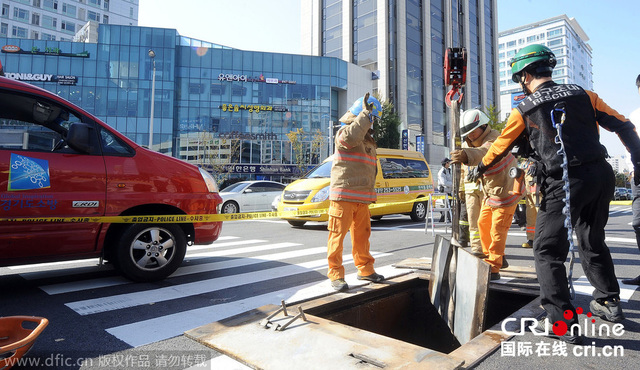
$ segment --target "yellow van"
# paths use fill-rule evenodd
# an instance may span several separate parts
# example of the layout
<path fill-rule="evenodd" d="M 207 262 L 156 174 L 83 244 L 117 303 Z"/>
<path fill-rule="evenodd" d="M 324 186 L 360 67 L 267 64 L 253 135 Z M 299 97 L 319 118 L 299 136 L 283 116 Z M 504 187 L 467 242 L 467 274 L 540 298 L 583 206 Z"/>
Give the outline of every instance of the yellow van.
<path fill-rule="evenodd" d="M 424 221 L 427 213 L 427 202 L 407 202 L 414 199 L 428 197 L 434 191 L 432 178 L 430 169 L 422 154 L 414 151 L 378 148 L 377 152 L 378 164 L 376 182 L 377 202 L 370 209 L 372 219 L 380 219 L 383 215 L 398 214 L 410 215 L 411 219 L 417 222 Z M 328 209 L 330 203 L 329 198 L 330 174 L 333 157 L 329 157 L 302 178 L 295 181 L 287 186 L 280 197 L 278 205 L 278 211 L 289 211 L 323 209 Z M 319 215 L 288 217 L 284 218 L 293 226 L 298 227 L 302 226 L 308 221 L 328 221 L 328 215 L 324 213 Z"/>

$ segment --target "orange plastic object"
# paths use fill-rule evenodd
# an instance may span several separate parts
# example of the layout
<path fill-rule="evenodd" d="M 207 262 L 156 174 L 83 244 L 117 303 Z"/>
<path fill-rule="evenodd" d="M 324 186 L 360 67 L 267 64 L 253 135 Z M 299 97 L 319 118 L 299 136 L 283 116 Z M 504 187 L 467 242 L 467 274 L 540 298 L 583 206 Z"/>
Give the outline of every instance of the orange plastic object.
<path fill-rule="evenodd" d="M 27 353 L 34 343 L 37 338 L 42 332 L 48 324 L 48 319 L 40 317 L 28 316 L 10 316 L 8 317 L 0 317 L 0 370 L 9 369 L 23 356 Z M 37 326 L 31 330 L 24 327 L 25 322 L 31 322 L 36 324 Z"/>

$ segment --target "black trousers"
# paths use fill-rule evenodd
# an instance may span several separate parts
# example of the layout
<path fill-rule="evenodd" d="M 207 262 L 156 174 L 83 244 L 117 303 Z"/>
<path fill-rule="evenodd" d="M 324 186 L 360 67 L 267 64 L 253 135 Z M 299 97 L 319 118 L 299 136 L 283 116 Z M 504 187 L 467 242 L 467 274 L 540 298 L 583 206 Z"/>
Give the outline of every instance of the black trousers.
<path fill-rule="evenodd" d="M 619 289 L 610 252 L 605 242 L 605 226 L 608 220 L 609 204 L 615 185 L 614 172 L 606 161 L 602 160 L 569 168 L 571 214 L 572 222 L 577 241 L 574 247 L 579 253 L 580 261 L 586 276 L 595 290 L 593 294 L 594 299 L 619 298 Z M 546 177 L 541 187 L 542 199 L 536 224 L 536 231 L 533 250 L 537 275 L 540 286 L 541 302 L 552 323 L 561 320 L 565 321 L 569 326 L 577 322 L 577 315 L 571 302 L 565 265 L 569 250 L 569 243 L 567 237 L 567 230 L 564 226 L 565 216 L 562 212 L 565 205 L 564 181 L 557 177 Z M 563 313 L 567 310 L 573 311 L 573 319 L 564 320 Z"/>

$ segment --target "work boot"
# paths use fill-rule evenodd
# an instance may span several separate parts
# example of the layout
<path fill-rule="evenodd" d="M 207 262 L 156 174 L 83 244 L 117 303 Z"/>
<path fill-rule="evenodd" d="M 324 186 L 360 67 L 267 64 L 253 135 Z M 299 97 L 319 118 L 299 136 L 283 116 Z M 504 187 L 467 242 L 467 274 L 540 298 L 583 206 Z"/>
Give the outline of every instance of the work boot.
<path fill-rule="evenodd" d="M 503 256 L 502 259 L 502 265 L 500 269 L 508 268 L 509 266 L 509 264 L 506 258 L 506 256 Z"/>
<path fill-rule="evenodd" d="M 590 303 L 590 309 L 593 314 L 605 320 L 610 322 L 617 323 L 623 321 L 625 317 L 620 306 L 620 302 L 618 298 L 614 298 L 607 300 L 601 300 L 600 302 L 597 300 L 592 300 Z"/>
<path fill-rule="evenodd" d="M 490 281 L 500 280 L 501 278 L 500 273 L 498 272 L 492 272 L 490 276 Z"/>
<path fill-rule="evenodd" d="M 544 336 L 555 339 L 561 340 L 568 343 L 573 344 L 582 344 L 584 340 L 584 335 L 572 335 L 571 331 L 569 330 L 563 335 L 560 336 L 555 334 L 553 331 L 553 326 L 546 317 L 541 318 L 537 324 L 531 332 L 538 333 L 548 333 Z"/>
<path fill-rule="evenodd" d="M 635 277 L 637 278 L 629 279 L 625 279 L 621 280 L 622 283 L 628 285 L 640 285 L 640 276 Z"/>
<path fill-rule="evenodd" d="M 343 292 L 348 290 L 350 288 L 344 279 L 337 279 L 331 281 L 331 285 L 333 289 L 339 292 Z"/>
<path fill-rule="evenodd" d="M 533 240 L 529 240 L 521 245 L 523 246 L 521 247 L 526 248 L 533 248 Z"/>
<path fill-rule="evenodd" d="M 357 277 L 358 280 L 365 280 L 370 281 L 376 283 L 378 283 L 384 280 L 384 276 L 381 275 L 374 272 L 373 274 L 366 276 L 362 276 L 358 274 Z"/>

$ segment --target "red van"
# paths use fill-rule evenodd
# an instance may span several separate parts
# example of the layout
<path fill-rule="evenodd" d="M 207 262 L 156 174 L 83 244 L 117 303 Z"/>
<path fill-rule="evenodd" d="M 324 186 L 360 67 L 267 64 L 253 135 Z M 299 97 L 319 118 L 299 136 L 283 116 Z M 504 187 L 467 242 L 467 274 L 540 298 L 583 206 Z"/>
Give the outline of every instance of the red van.
<path fill-rule="evenodd" d="M 0 76 L 0 219 L 46 217 L 56 218 L 143 215 L 183 215 L 214 214 L 221 201 L 215 181 L 209 173 L 183 161 L 143 148 L 79 107 L 43 89 Z M 100 257 L 110 261 L 127 277 L 136 281 L 151 281 L 163 279 L 173 273 L 183 261 L 187 245 L 212 243 L 219 237 L 222 222 L 192 223 L 103 223 L 98 220 L 94 222 L 69 223 L 0 221 L 0 266 Z"/>

